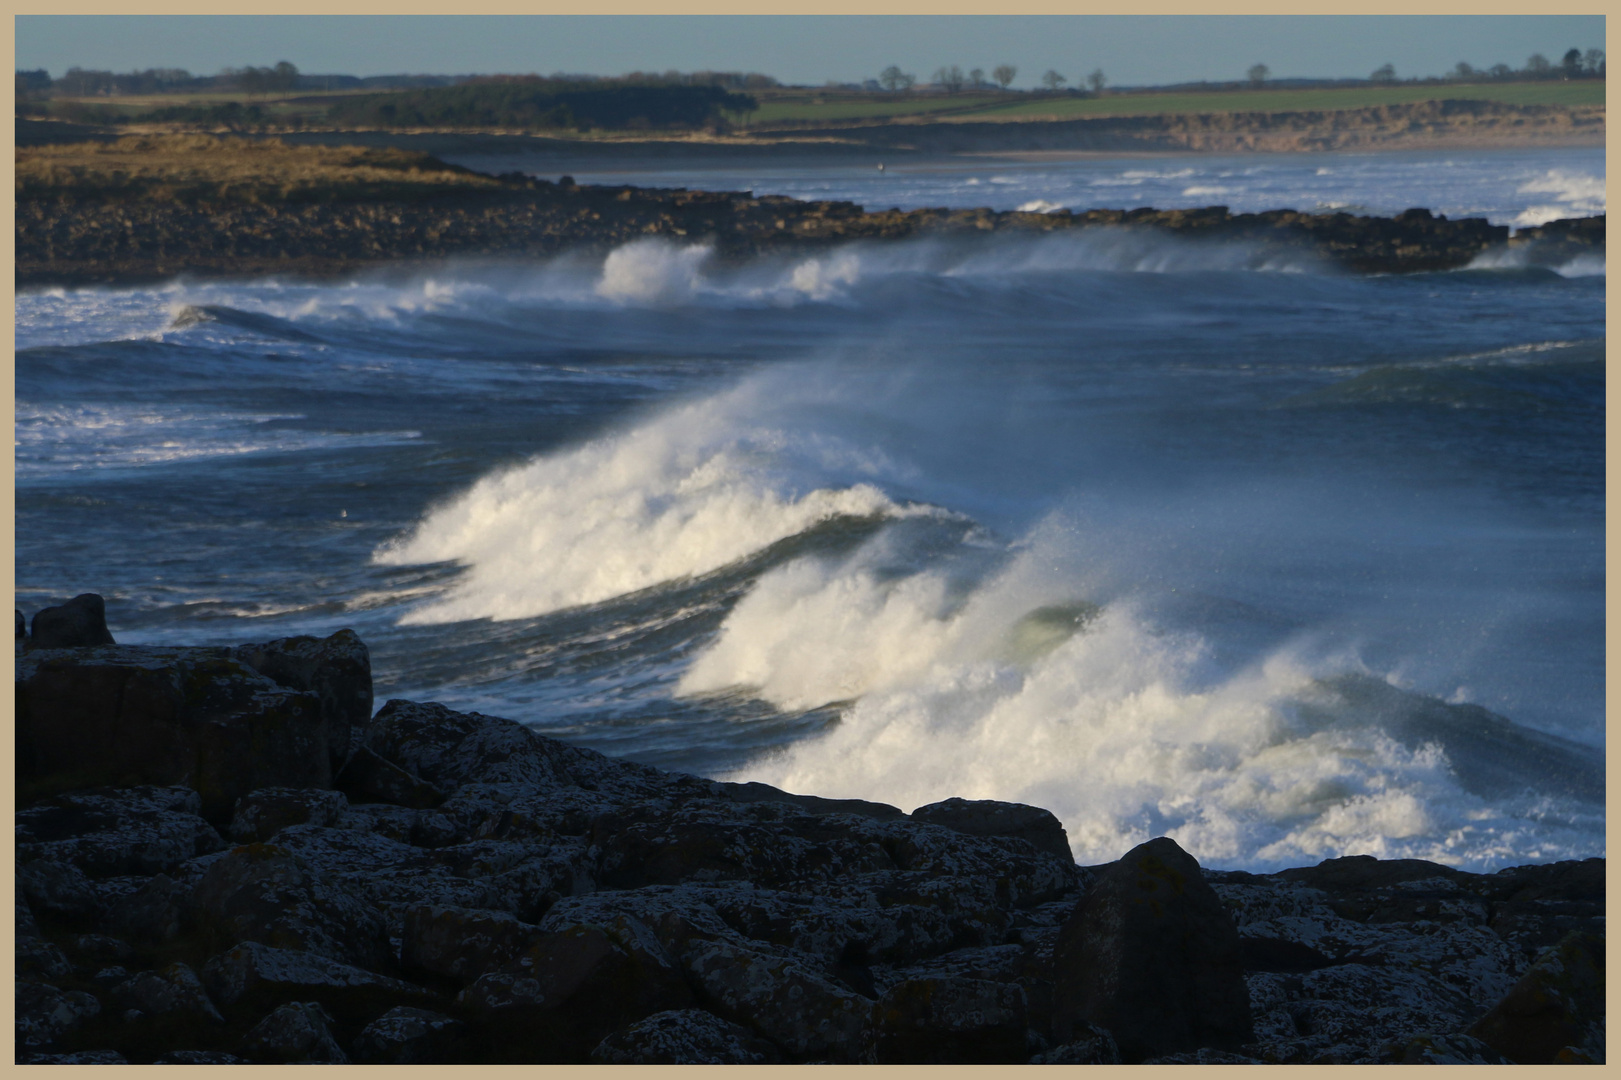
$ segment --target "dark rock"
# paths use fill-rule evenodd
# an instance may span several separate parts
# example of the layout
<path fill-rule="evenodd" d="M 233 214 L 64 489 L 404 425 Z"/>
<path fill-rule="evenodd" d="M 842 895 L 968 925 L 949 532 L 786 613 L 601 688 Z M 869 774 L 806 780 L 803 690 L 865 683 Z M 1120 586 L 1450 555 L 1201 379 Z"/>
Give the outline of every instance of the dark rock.
<path fill-rule="evenodd" d="M 133 950 L 127 942 L 114 937 L 98 934 L 80 934 L 74 940 L 74 949 L 77 954 L 95 962 L 102 963 L 129 960 L 133 954 Z"/>
<path fill-rule="evenodd" d="M 152 943 L 166 942 L 178 936 L 183 930 L 192 910 L 192 892 L 190 888 L 164 874 L 158 874 L 113 907 L 109 913 L 109 927 L 135 940 Z"/>
<path fill-rule="evenodd" d="M 169 1052 L 153 1060 L 154 1065 L 209 1065 L 232 1064 L 250 1064 L 249 1060 L 226 1052 L 202 1050 L 178 1050 Z"/>
<path fill-rule="evenodd" d="M 438 704 L 391 700 L 379 711 L 365 731 L 364 745 L 386 760 L 442 790 L 449 791 L 467 783 L 521 784 L 542 792 L 572 783 L 557 758 L 557 751 L 518 722 L 474 713 L 458 713 Z"/>
<path fill-rule="evenodd" d="M 1334 965 L 1340 962 L 1305 944 L 1278 938 L 1241 936 L 1240 940 L 1243 969 L 1247 972 L 1259 971 L 1272 972 L 1303 973 Z"/>
<path fill-rule="evenodd" d="M 15 932 L 18 939 L 38 937 L 39 931 L 37 923 L 23 893 L 19 889 L 15 899 Z"/>
<path fill-rule="evenodd" d="M 1410 882 L 1437 879 L 1467 880 L 1469 874 L 1432 862 L 1414 859 L 1379 860 L 1371 856 L 1359 855 L 1326 860 L 1314 866 L 1284 870 L 1275 875 L 1279 879 L 1302 883 L 1335 895 L 1365 891 Z"/>
<path fill-rule="evenodd" d="M 861 1038 L 872 1004 L 870 1000 L 844 989 L 805 964 L 790 957 L 724 940 L 692 939 L 679 958 L 705 1006 L 721 1016 L 749 1026 L 782 1049 L 791 1059 L 854 1062 L 861 1054 Z"/>
<path fill-rule="evenodd" d="M 400 957 L 403 968 L 430 972 L 466 983 L 513 962 L 540 937 L 542 931 L 505 912 L 423 905 L 408 908 L 404 914 Z"/>
<path fill-rule="evenodd" d="M 1073 1026 L 1069 1042 L 1036 1055 L 1031 1058 L 1029 1063 L 1035 1065 L 1121 1065 L 1120 1053 L 1112 1035 L 1107 1031 L 1083 1021 L 1077 1021 Z"/>
<path fill-rule="evenodd" d="M 15 985 L 14 1011 L 16 1044 L 18 1048 L 44 1048 L 99 1014 L 101 1006 L 94 996 L 81 991 L 63 991 L 54 986 L 43 983 L 18 981 Z"/>
<path fill-rule="evenodd" d="M 176 962 L 160 970 L 143 972 L 112 988 L 110 996 L 111 1003 L 118 1009 L 137 1009 L 146 1014 L 155 1016 L 173 1013 L 187 1014 L 208 1021 L 223 1023 L 223 1018 L 209 998 L 195 972 L 187 964 Z"/>
<path fill-rule="evenodd" d="M 39 787 L 149 784 L 190 786 L 202 796 L 201 813 L 211 821 L 227 821 L 238 798 L 264 786 L 331 787 L 329 735 L 317 695 L 285 689 L 232 657 L 227 649 L 107 646 L 91 649 L 35 649 L 18 658 L 16 669 L 17 747 L 19 776 Z"/>
<path fill-rule="evenodd" d="M 59 795 L 21 809 L 15 815 L 18 860 L 26 863 L 44 859 L 72 864 L 94 879 L 127 873 L 146 875 L 170 872 L 191 859 L 224 848 L 224 840 L 198 813 L 202 802 L 196 792 L 188 788 L 143 786 L 125 789 L 100 789 Z"/>
<path fill-rule="evenodd" d="M 1135 848 L 1097 879 L 1062 930 L 1054 962 L 1054 1040 L 1069 1043 L 1077 1019 L 1109 1030 L 1117 1041 L 1123 1062 L 1132 1062 L 1202 1048 L 1235 1049 L 1253 1037 L 1238 934 L 1230 915 L 1202 876 L 1197 862 L 1169 838 L 1158 838 Z"/>
<path fill-rule="evenodd" d="M 238 646 L 232 655 L 284 688 L 316 693 L 328 734 L 331 773 L 337 774 L 349 756 L 351 731 L 363 729 L 371 719 L 373 699 L 371 666 L 367 647 L 351 629 L 342 629 L 324 639 L 307 636 L 284 638 L 262 644 Z"/>
<path fill-rule="evenodd" d="M 590 1060 L 594 1064 L 646 1065 L 674 1064 L 775 1064 L 781 1059 L 772 1046 L 741 1025 L 731 1023 L 702 1010 L 686 1009 L 660 1012 L 636 1022 L 604 1038 L 592 1052 Z"/>
<path fill-rule="evenodd" d="M 1603 1061 L 1605 1033 L 1605 942 L 1602 936 L 1574 932 L 1542 955 L 1500 1002 L 1467 1029 L 1467 1034 L 1521 1065 L 1548 1064 L 1582 1059 Z"/>
<path fill-rule="evenodd" d="M 955 798 L 917 808 L 911 815 L 913 819 L 939 825 L 974 836 L 1003 836 L 1024 839 L 1038 850 L 1070 862 L 1073 858 L 1066 833 L 1059 821 L 1050 811 L 1027 805 L 986 800 L 972 801 Z"/>
<path fill-rule="evenodd" d="M 723 781 L 719 786 L 727 796 L 740 803 L 777 802 L 792 805 L 807 813 L 816 814 L 844 813 L 870 817 L 882 820 L 903 818 L 907 815 L 896 806 L 859 799 L 830 799 L 816 796 L 796 795 L 759 782 L 736 783 Z"/>
<path fill-rule="evenodd" d="M 26 898 L 29 908 L 43 916 L 72 921 L 92 919 L 100 910 L 100 901 L 93 882 L 73 863 L 43 857 L 20 866 L 16 869 L 15 882 L 19 897 Z"/>
<path fill-rule="evenodd" d="M 19 1063 L 32 1065 L 39 1064 L 81 1065 L 108 1064 L 129 1064 L 128 1060 L 121 1054 L 114 1050 L 90 1050 L 59 1054 L 32 1054 L 22 1059 Z"/>
<path fill-rule="evenodd" d="M 268 841 L 284 828 L 294 825 L 312 823 L 321 826 L 332 826 L 347 807 L 347 801 L 341 792 L 322 789 L 302 789 L 272 787 L 257 790 L 239 799 L 229 829 L 230 838 L 238 844 Z"/>
<path fill-rule="evenodd" d="M 577 925 L 544 935 L 503 971 L 482 975 L 456 998 L 463 1007 L 484 1017 L 486 1027 L 501 1032 L 512 1053 L 562 1054 L 565 1061 L 582 1059 L 605 1035 L 619 1027 L 657 1012 L 691 1007 L 694 1003 L 691 990 L 651 930 L 635 919 L 620 918 L 605 926 Z"/>
<path fill-rule="evenodd" d="M 1454 1034 L 1421 1034 L 1388 1044 L 1380 1050 L 1378 1059 L 1381 1064 L 1416 1065 L 1446 1065 L 1515 1064 L 1482 1041 L 1469 1035 Z"/>
<path fill-rule="evenodd" d="M 243 1053 L 256 1062 L 303 1064 L 349 1064 L 349 1059 L 334 1038 L 330 1029 L 333 1019 L 318 1002 L 290 1002 L 275 1009 L 243 1037 L 242 1045 Z"/>
<path fill-rule="evenodd" d="M 410 808 L 424 809 L 438 806 L 446 798 L 443 792 L 365 746 L 360 746 L 335 780 L 336 787 L 356 802 L 383 802 Z"/>
<path fill-rule="evenodd" d="M 1143 1062 L 1143 1064 L 1166 1065 L 1254 1065 L 1265 1064 L 1263 1060 L 1240 1053 L 1210 1048 L 1202 1048 L 1198 1050 L 1160 1056 Z"/>
<path fill-rule="evenodd" d="M 459 1041 L 466 1024 L 444 1014 L 402 1005 L 391 1010 L 365 1027 L 354 1041 L 353 1061 L 364 1064 L 393 1065 L 450 1063 L 458 1060 Z"/>
<path fill-rule="evenodd" d="M 115 644 L 106 624 L 104 599 L 98 594 L 86 592 L 61 605 L 41 609 L 34 616 L 29 644 L 32 648 L 41 649 L 74 648 Z"/>
<path fill-rule="evenodd" d="M 16 639 L 20 641 L 26 638 L 27 626 L 27 621 L 20 610 L 15 610 L 15 617 L 16 630 L 15 635 Z"/>
<path fill-rule="evenodd" d="M 65 953 L 58 946 L 39 937 L 19 937 L 15 945 L 15 976 L 17 980 L 53 983 L 73 975 L 75 968 Z"/>
<path fill-rule="evenodd" d="M 871 1010 L 870 1062 L 881 1064 L 970 1064 L 1023 1063 L 1028 1059 L 1026 994 L 1017 984 L 962 978 L 925 978 L 908 980 L 886 991 Z"/>
<path fill-rule="evenodd" d="M 264 1010 L 290 1001 L 318 999 L 342 1021 L 361 1023 L 397 1005 L 430 1006 L 436 999 L 432 993 L 416 985 L 374 973 L 310 953 L 278 949 L 255 942 L 245 942 L 207 961 L 200 976 L 212 1000 L 224 1010 Z"/>
<path fill-rule="evenodd" d="M 193 892 L 199 926 L 219 939 L 258 942 L 277 948 L 310 952 L 372 970 L 389 969 L 393 962 L 384 920 L 378 911 L 316 873 L 287 849 L 263 843 L 234 848 L 211 865 Z"/>

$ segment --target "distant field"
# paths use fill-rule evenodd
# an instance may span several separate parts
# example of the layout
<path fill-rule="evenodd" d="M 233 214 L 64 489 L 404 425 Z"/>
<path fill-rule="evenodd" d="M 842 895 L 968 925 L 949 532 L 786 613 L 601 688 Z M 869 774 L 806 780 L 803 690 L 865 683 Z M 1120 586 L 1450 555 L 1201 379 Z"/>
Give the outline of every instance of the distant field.
<path fill-rule="evenodd" d="M 1066 117 L 1142 115 L 1203 112 L 1336 110 L 1450 99 L 1490 100 L 1515 105 L 1604 105 L 1606 83 L 1597 80 L 1577 82 L 1492 83 L 1427 86 L 1354 87 L 1339 89 L 1224 91 L 1197 93 L 1110 95 L 1094 98 L 1046 98 L 979 109 L 965 119 L 994 121 L 1042 116 Z"/>
<path fill-rule="evenodd" d="M 748 116 L 749 126 L 766 126 L 787 121 L 839 121 L 872 119 L 893 116 L 906 116 L 951 111 L 975 110 L 1005 104 L 1010 97 L 1016 99 L 1021 95 L 1004 93 L 983 94 L 965 93 L 945 96 L 867 95 L 756 95 L 762 98 L 760 108 Z"/>

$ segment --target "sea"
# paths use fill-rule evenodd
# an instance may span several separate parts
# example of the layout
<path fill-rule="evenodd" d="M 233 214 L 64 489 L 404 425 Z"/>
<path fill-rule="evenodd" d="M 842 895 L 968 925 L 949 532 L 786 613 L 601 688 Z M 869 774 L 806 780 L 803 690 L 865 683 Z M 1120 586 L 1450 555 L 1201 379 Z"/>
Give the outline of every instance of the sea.
<path fill-rule="evenodd" d="M 673 770 L 911 808 L 950 797 L 1030 802 L 1058 815 L 1081 864 L 1101 863 L 1154 836 L 1170 835 L 1208 866 L 1264 871 L 1352 854 L 1425 859 L 1473 870 L 1604 854 L 1604 520 L 1605 266 L 1601 255 L 1554 263 L 1495 253 L 1451 272 L 1362 277 L 1320 262 L 1152 233 L 1103 230 L 864 243 L 728 263 L 701 238 L 636 240 L 609 252 L 369 271 L 336 282 L 180 280 L 142 287 L 29 289 L 15 296 L 15 590 L 22 612 L 97 591 L 120 643 L 231 644 L 354 628 L 370 648 L 376 693 L 512 718 L 547 736 Z M 872 209 L 984 205 L 1000 210 L 1207 206 L 1389 214 L 1413 207 L 1521 226 L 1605 210 L 1601 147 L 1366 154 L 1175 155 L 822 164 L 621 162 L 576 180 L 850 200 Z"/>

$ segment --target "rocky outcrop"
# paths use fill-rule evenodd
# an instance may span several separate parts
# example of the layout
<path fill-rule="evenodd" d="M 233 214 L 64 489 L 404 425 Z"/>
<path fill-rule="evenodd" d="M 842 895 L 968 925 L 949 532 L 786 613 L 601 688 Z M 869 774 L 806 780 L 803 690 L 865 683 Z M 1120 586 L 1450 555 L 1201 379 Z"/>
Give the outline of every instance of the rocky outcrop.
<path fill-rule="evenodd" d="M 414 198 L 271 203 L 235 201 L 227 190 L 186 203 L 156 197 L 33 188 L 19 193 L 16 210 L 16 272 L 18 285 L 117 283 L 158 280 L 180 274 L 227 276 L 278 274 L 332 276 L 379 264 L 420 265 L 447 258 L 526 259 L 579 249 L 602 251 L 646 237 L 711 244 L 720 258 L 740 259 L 773 252 L 812 251 L 843 243 L 935 236 L 976 237 L 1012 233 L 1036 234 L 1084 228 L 1158 230 L 1196 241 L 1218 240 L 1252 245 L 1260 262 L 1282 255 L 1315 257 L 1359 272 L 1396 273 L 1458 268 L 1509 239 L 1509 230 L 1474 218 L 1452 220 L 1418 209 L 1390 218 L 1280 211 L 1232 215 L 1225 207 L 1164 211 L 1149 208 L 1043 212 L 931 209 L 866 212 L 850 202 L 806 201 L 747 193 L 575 185 L 504 176 L 483 187 L 448 189 Z M 1602 218 L 1564 230 L 1565 238 L 1602 246 Z"/>
<path fill-rule="evenodd" d="M 35 617 L 35 636 L 27 640 L 16 666 L 16 741 L 19 781 L 33 791 L 107 784 L 184 784 L 200 796 L 203 816 L 224 825 L 241 797 L 265 787 L 328 788 L 347 757 L 350 727 L 370 719 L 371 670 L 364 645 L 348 630 L 325 639 L 299 638 L 237 648 L 156 648 L 85 642 L 81 647 L 51 647 L 39 631 L 40 619 L 55 609 L 46 609 Z"/>
<path fill-rule="evenodd" d="M 1163 837 L 1104 867 L 1075 867 L 1052 816 L 1033 806 L 952 800 L 907 813 L 881 804 L 824 800 L 652 769 L 546 739 L 509 720 L 396 700 L 360 728 L 357 750 L 407 781 L 345 795 L 319 784 L 266 784 L 244 792 L 220 815 L 190 786 L 150 784 L 28 796 L 17 812 L 17 1039 L 18 1061 L 480 1063 L 498 1062 L 765 1063 L 1463 1062 L 1602 1059 L 1603 860 L 1522 867 L 1482 876 L 1423 862 L 1349 858 L 1270 875 L 1209 871 Z M 19 653 L 19 687 L 37 677 L 35 659 L 100 671 L 112 650 L 160 686 L 196 665 L 195 650 L 89 647 Z M 219 679 L 271 680 L 222 649 Z M 330 767 L 328 741 L 314 740 L 311 759 Z M 318 689 L 274 690 L 308 697 L 319 727 Z M 428 806 L 412 794 L 429 785 L 442 797 Z"/>
<path fill-rule="evenodd" d="M 80 595 L 61 605 L 43 608 L 35 614 L 28 645 L 34 648 L 56 648 L 107 645 L 115 643 L 106 623 L 104 600 L 99 594 L 88 593 Z M 23 637 L 21 613 L 18 612 L 19 638 Z"/>

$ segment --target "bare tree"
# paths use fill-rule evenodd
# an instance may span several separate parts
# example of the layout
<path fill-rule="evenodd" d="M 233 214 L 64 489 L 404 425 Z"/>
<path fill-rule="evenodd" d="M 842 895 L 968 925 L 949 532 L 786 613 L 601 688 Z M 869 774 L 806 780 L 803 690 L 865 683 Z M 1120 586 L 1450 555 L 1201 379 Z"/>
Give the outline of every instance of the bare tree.
<path fill-rule="evenodd" d="M 1566 79 L 1580 77 L 1582 70 L 1582 55 L 1579 49 L 1571 48 L 1562 57 L 1561 65 Z"/>
<path fill-rule="evenodd" d="M 894 92 L 910 89 L 915 81 L 914 76 L 901 71 L 898 66 L 890 65 L 879 74 L 879 82 L 887 91 Z"/>
<path fill-rule="evenodd" d="M 1107 84 L 1107 79 L 1101 68 L 1093 70 L 1086 78 L 1087 83 L 1095 94 L 1100 94 Z"/>
<path fill-rule="evenodd" d="M 1475 69 L 1467 61 L 1460 61 L 1447 77 L 1459 80 L 1467 80 L 1475 77 L 1476 73 Z"/>
<path fill-rule="evenodd" d="M 1551 63 L 1539 52 L 1529 57 L 1526 64 L 1526 72 L 1534 77 L 1545 77 L 1549 75 L 1552 69 Z"/>
<path fill-rule="evenodd" d="M 1603 49 L 1589 48 L 1584 55 L 1584 67 L 1589 75 L 1602 76 L 1605 71 L 1605 53 Z"/>
<path fill-rule="evenodd" d="M 969 82 L 972 88 L 977 90 L 983 88 L 986 84 L 985 71 L 981 68 L 974 68 L 968 74 Z"/>
<path fill-rule="evenodd" d="M 1501 80 L 1511 78 L 1514 74 L 1514 70 L 1504 63 L 1494 64 L 1488 71 L 1491 78 Z"/>
<path fill-rule="evenodd" d="M 1257 63 L 1248 69 L 1247 74 L 1248 79 L 1252 86 L 1258 87 L 1262 85 L 1270 74 L 1269 68 L 1264 64 Z"/>
<path fill-rule="evenodd" d="M 1392 64 L 1386 63 L 1374 71 L 1370 75 L 1370 80 L 1379 83 L 1392 83 L 1396 81 L 1396 75 L 1395 70 Z"/>
<path fill-rule="evenodd" d="M 1041 83 L 1050 91 L 1058 91 L 1068 80 L 1061 74 L 1052 69 L 1048 69 L 1041 77 Z"/>
<path fill-rule="evenodd" d="M 937 69 L 932 78 L 934 84 L 945 89 L 947 93 L 954 94 L 960 92 L 963 87 L 965 78 L 961 68 L 955 64 Z"/>
<path fill-rule="evenodd" d="M 992 70 L 992 77 L 1002 89 L 1006 90 L 1018 73 L 1016 66 L 1009 64 L 1001 64 Z"/>

